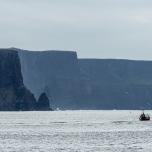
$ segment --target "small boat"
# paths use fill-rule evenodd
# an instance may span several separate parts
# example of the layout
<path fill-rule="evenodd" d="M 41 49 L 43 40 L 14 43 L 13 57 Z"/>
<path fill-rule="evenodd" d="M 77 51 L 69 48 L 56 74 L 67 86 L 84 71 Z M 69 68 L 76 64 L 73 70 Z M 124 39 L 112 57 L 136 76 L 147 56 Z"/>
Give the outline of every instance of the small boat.
<path fill-rule="evenodd" d="M 144 112 L 140 115 L 139 120 L 142 121 L 149 121 L 150 120 L 150 116 L 148 114 L 144 114 Z"/>

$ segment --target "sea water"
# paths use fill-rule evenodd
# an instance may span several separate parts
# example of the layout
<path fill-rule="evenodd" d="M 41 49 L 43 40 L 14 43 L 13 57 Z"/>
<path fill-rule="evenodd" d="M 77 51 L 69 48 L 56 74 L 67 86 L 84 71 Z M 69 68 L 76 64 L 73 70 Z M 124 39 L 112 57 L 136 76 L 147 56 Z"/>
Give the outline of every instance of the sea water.
<path fill-rule="evenodd" d="M 0 112 L 0 152 L 152 152 L 152 121 L 142 122 L 138 120 L 141 111 L 125 111 L 109 110 L 107 111 L 71 111 L 37 112 Z M 148 113 L 152 116 L 152 111 L 145 111 Z"/>

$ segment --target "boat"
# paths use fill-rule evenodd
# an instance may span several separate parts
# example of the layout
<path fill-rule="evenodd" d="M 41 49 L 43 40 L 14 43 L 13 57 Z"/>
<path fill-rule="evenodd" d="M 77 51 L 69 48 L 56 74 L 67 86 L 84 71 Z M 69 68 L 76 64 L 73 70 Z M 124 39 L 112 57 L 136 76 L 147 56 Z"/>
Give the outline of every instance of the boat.
<path fill-rule="evenodd" d="M 142 121 L 149 121 L 150 120 L 150 116 L 147 114 L 145 114 L 144 112 L 140 115 L 139 120 Z"/>

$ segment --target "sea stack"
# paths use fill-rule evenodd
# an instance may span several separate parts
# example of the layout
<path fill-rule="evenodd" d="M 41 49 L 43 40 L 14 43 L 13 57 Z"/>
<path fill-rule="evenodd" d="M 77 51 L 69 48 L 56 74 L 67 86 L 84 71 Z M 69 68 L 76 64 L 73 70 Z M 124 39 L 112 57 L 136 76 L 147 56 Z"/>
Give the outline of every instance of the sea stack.
<path fill-rule="evenodd" d="M 50 102 L 46 94 L 47 93 L 42 93 L 39 98 L 37 102 L 37 110 L 45 111 L 49 111 L 53 109 L 50 108 Z"/>

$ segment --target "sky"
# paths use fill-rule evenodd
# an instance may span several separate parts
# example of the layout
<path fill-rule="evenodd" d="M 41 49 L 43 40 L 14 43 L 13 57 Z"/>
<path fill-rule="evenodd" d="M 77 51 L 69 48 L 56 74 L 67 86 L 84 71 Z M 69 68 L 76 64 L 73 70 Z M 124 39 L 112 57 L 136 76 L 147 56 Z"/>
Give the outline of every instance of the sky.
<path fill-rule="evenodd" d="M 13 47 L 31 50 L 62 50 L 77 51 L 79 58 L 114 58 L 152 60 L 152 0 L 0 0 L 0 47 L 2 48 Z"/>

